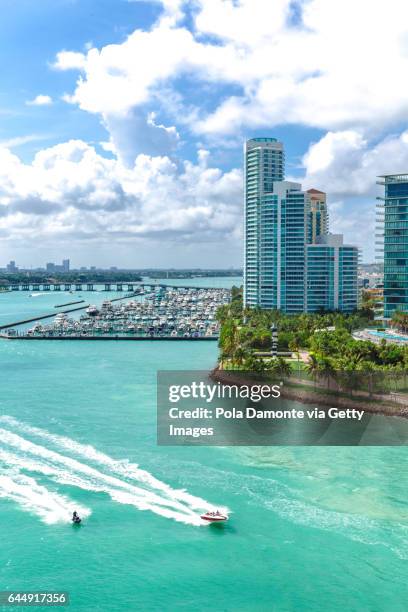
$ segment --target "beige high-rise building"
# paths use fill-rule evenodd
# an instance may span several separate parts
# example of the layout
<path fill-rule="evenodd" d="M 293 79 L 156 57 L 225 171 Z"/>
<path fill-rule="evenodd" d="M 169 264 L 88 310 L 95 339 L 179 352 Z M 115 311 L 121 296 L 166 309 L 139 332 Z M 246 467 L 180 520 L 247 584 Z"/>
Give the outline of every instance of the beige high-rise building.
<path fill-rule="evenodd" d="M 306 191 L 309 197 L 308 216 L 308 244 L 315 244 L 318 237 L 328 234 L 328 215 L 326 199 L 326 193 L 313 188 Z"/>

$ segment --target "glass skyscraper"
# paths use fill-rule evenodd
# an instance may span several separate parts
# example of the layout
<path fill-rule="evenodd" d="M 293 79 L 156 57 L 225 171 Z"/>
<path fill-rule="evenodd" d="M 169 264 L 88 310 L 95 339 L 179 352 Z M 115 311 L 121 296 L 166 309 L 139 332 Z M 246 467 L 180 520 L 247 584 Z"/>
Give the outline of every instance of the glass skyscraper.
<path fill-rule="evenodd" d="M 358 247 L 343 244 L 343 235 L 328 234 L 317 238 L 316 243 L 306 245 L 306 273 L 305 312 L 312 312 L 340 310 L 344 312 L 352 312 L 357 308 L 358 300 L 357 276 L 358 270 Z"/>
<path fill-rule="evenodd" d="M 408 174 L 398 174 L 381 176 L 379 183 L 384 186 L 384 198 L 379 198 L 383 203 L 383 216 L 384 230 L 383 235 L 384 257 L 384 317 L 391 317 L 396 310 L 408 312 Z"/>
<path fill-rule="evenodd" d="M 328 222 L 325 193 L 314 189 L 303 191 L 301 184 L 284 180 L 284 157 L 283 144 L 272 138 L 255 138 L 246 142 L 244 150 L 245 160 L 245 252 L 244 275 L 244 304 L 250 308 L 277 309 L 289 314 L 339 309 L 350 312 L 357 307 L 357 273 L 358 251 L 355 247 L 343 246 L 341 236 L 327 236 Z"/>
<path fill-rule="evenodd" d="M 277 258 L 278 225 L 277 208 L 272 204 L 273 182 L 284 181 L 284 152 L 283 145 L 274 138 L 255 138 L 246 142 L 244 150 L 245 160 L 245 252 L 244 275 L 244 303 L 253 307 L 276 308 L 277 279 L 273 272 L 276 268 Z"/>

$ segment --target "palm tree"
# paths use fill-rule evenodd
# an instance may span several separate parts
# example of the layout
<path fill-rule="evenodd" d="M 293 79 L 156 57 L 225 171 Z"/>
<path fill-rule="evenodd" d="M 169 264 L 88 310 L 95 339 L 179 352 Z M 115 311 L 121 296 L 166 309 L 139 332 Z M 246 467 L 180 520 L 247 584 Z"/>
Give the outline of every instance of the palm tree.
<path fill-rule="evenodd" d="M 263 359 L 256 358 L 254 355 L 250 355 L 244 362 L 245 370 L 249 372 L 253 372 L 258 374 L 263 373 L 266 371 L 266 365 L 263 360 Z"/>
<path fill-rule="evenodd" d="M 326 357 L 321 357 L 318 361 L 318 368 L 319 372 L 326 378 L 327 382 L 327 388 L 330 389 L 330 381 L 336 377 L 336 371 L 330 358 Z"/>
<path fill-rule="evenodd" d="M 289 343 L 288 347 L 289 347 L 290 351 L 291 351 L 296 354 L 297 360 L 297 366 L 298 376 L 300 372 L 300 354 L 299 352 L 300 348 L 300 344 L 299 340 L 297 336 L 295 336 Z"/>
<path fill-rule="evenodd" d="M 236 349 L 234 353 L 234 361 L 238 366 L 242 366 L 242 365 L 248 357 L 249 354 L 247 350 L 245 350 L 241 345 L 236 348 Z"/>
<path fill-rule="evenodd" d="M 315 388 L 316 386 L 317 378 L 320 371 L 320 367 L 319 362 L 315 355 L 312 352 L 309 356 L 308 362 L 306 365 L 306 370 L 308 374 L 312 376 L 314 383 Z"/>
<path fill-rule="evenodd" d="M 289 362 L 282 357 L 278 357 L 273 359 L 271 363 L 271 371 L 282 378 L 289 378 L 292 373 L 292 368 Z"/>

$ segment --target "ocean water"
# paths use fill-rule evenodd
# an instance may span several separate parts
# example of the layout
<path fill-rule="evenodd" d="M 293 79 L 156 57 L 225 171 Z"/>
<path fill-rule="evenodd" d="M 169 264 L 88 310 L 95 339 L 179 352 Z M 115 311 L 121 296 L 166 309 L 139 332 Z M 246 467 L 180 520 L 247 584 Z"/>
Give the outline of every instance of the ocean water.
<path fill-rule="evenodd" d="M 408 598 L 406 575 L 408 555 L 407 448 L 186 447 L 157 447 L 156 442 L 156 369 L 211 369 L 217 354 L 216 343 L 168 342 L 29 342 L 4 340 L 0 342 L 0 527 L 0 590 L 69 591 L 72 611 L 166 610 L 207 611 L 406 611 Z M 33 300 L 44 300 L 45 311 L 61 300 L 62 295 L 33 298 L 21 293 L 0 297 L 0 319 L 28 314 Z M 231 521 L 221 529 L 199 525 L 197 514 L 212 504 L 230 508 Z M 69 516 L 74 508 L 86 519 L 78 529 L 69 524 Z"/>

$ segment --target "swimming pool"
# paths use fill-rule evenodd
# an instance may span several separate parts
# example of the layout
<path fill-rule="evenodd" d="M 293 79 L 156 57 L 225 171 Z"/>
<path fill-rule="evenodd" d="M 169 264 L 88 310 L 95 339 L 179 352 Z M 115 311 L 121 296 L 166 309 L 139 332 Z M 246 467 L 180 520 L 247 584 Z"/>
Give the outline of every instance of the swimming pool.
<path fill-rule="evenodd" d="M 408 337 L 396 334 L 390 332 L 386 332 L 368 329 L 364 331 L 369 335 L 378 337 L 386 339 L 386 340 L 402 342 L 408 342 Z"/>

